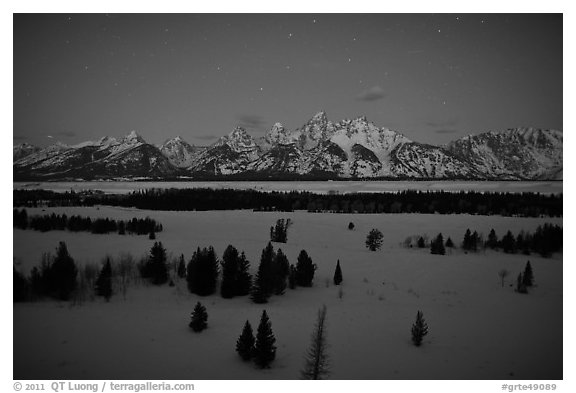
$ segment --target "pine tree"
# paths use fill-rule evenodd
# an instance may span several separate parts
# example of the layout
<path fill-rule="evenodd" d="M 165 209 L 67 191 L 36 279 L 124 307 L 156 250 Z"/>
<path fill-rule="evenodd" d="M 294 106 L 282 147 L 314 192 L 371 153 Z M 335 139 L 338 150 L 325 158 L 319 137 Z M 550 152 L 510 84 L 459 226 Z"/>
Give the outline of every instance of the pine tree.
<path fill-rule="evenodd" d="M 444 243 L 443 238 L 441 232 L 431 243 L 431 254 L 444 255 L 445 253 Z"/>
<path fill-rule="evenodd" d="M 495 249 L 498 245 L 498 238 L 496 234 L 494 229 L 491 229 L 490 234 L 489 232 L 488 238 L 486 244 L 486 246 L 492 249 Z"/>
<path fill-rule="evenodd" d="M 238 267 L 238 271 L 236 285 L 236 296 L 244 296 L 249 294 L 252 284 L 252 276 L 249 272 L 250 266 L 250 262 L 247 260 L 244 252 L 242 252 L 240 256 Z"/>
<path fill-rule="evenodd" d="M 110 258 L 106 258 L 106 261 L 95 283 L 96 295 L 104 297 L 108 302 L 112 295 L 112 269 L 110 261 Z"/>
<path fill-rule="evenodd" d="M 301 250 L 297 260 L 296 269 L 296 281 L 298 286 L 311 287 L 313 279 L 316 266 L 305 250 Z"/>
<path fill-rule="evenodd" d="M 195 332 L 200 332 L 207 328 L 207 323 L 208 315 L 205 307 L 198 301 L 191 315 L 191 321 L 189 325 Z"/>
<path fill-rule="evenodd" d="M 337 263 L 334 275 L 333 281 L 335 285 L 340 285 L 340 284 L 343 280 L 343 278 L 339 260 L 337 260 Z"/>
<path fill-rule="evenodd" d="M 247 319 L 242 332 L 236 343 L 236 350 L 242 359 L 245 361 L 251 360 L 254 355 L 255 337 L 254 338 L 252 327 Z"/>
<path fill-rule="evenodd" d="M 353 230 L 355 226 L 353 222 L 350 222 L 348 225 L 348 229 L 351 230 Z"/>
<path fill-rule="evenodd" d="M 270 242 L 262 252 L 261 259 L 251 292 L 251 298 L 256 303 L 266 303 L 268 299 L 273 293 L 273 266 L 275 255 L 274 250 Z"/>
<path fill-rule="evenodd" d="M 230 244 L 226 249 L 223 255 L 222 268 L 221 297 L 226 298 L 231 298 L 235 296 L 236 292 L 236 285 L 237 277 L 239 269 L 239 255 L 237 249 Z"/>
<path fill-rule="evenodd" d="M 478 247 L 478 243 L 480 239 L 480 237 L 477 231 L 474 231 L 471 237 L 471 241 L 472 251 L 477 251 Z"/>
<path fill-rule="evenodd" d="M 272 332 L 271 323 L 265 310 L 264 309 L 260 321 L 257 332 L 254 350 L 254 360 L 257 366 L 261 368 L 268 368 L 271 363 L 275 358 L 276 352 L 275 342 L 276 340 Z"/>
<path fill-rule="evenodd" d="M 420 248 L 425 248 L 425 241 L 423 237 L 419 237 L 419 238 L 417 242 L 417 247 Z"/>
<path fill-rule="evenodd" d="M 156 236 L 154 230 L 150 231 L 149 235 L 149 239 L 152 240 L 156 239 Z"/>
<path fill-rule="evenodd" d="M 161 242 L 155 242 L 150 251 L 150 255 L 148 261 L 146 269 L 152 284 L 157 285 L 162 285 L 168 281 L 168 267 L 166 261 L 166 251 L 163 246 Z"/>
<path fill-rule="evenodd" d="M 415 323 L 412 326 L 411 333 L 412 331 L 412 340 L 415 346 L 420 346 L 424 336 L 428 334 L 428 327 L 423 317 L 423 313 L 420 311 L 418 311 Z"/>
<path fill-rule="evenodd" d="M 472 237 L 470 229 L 467 229 L 465 233 L 463 242 L 462 247 L 465 250 L 472 250 Z"/>
<path fill-rule="evenodd" d="M 275 257 L 273 261 L 273 265 L 274 295 L 280 295 L 284 293 L 287 285 L 286 281 L 288 277 L 289 273 L 289 264 L 288 260 L 286 256 L 279 248 L 276 253 Z"/>
<path fill-rule="evenodd" d="M 200 296 L 207 296 L 213 294 L 216 290 L 219 271 L 218 262 L 214 249 L 211 245 L 210 247 L 201 249 L 198 247 L 197 251 L 195 251 L 187 267 L 187 283 L 189 291 Z"/>
<path fill-rule="evenodd" d="M 525 294 L 527 293 L 527 289 L 525 283 L 524 285 L 524 281 L 522 273 L 520 273 L 517 278 L 517 279 L 516 291 L 519 293 Z"/>
<path fill-rule="evenodd" d="M 383 234 L 377 229 L 372 229 L 367 236 L 366 241 L 365 243 L 367 248 L 371 251 L 375 251 L 381 248 L 383 240 Z"/>
<path fill-rule="evenodd" d="M 533 273 L 530 261 L 527 261 L 524 272 L 522 281 L 525 287 L 529 287 L 533 286 Z"/>
<path fill-rule="evenodd" d="M 304 368 L 301 373 L 303 379 L 317 380 L 322 379 L 329 374 L 329 370 L 327 350 L 325 327 L 326 315 L 327 310 L 325 305 L 319 310 L 317 320 L 312 337 L 311 344 L 306 355 Z"/>
<path fill-rule="evenodd" d="M 454 248 L 454 244 L 451 238 L 449 236 L 446 241 L 445 246 L 448 248 Z"/>
<path fill-rule="evenodd" d="M 74 261 L 68 252 L 66 244 L 64 242 L 60 242 L 56 252 L 56 255 L 47 272 L 47 281 L 50 292 L 60 300 L 66 300 L 70 299 L 72 293 L 77 285 L 76 279 L 78 271 Z"/>
<path fill-rule="evenodd" d="M 186 276 L 186 270 L 185 259 L 183 254 L 182 253 L 179 259 L 179 262 L 177 270 L 177 274 L 179 278 L 185 278 Z"/>
<path fill-rule="evenodd" d="M 502 243 L 501 241 L 503 251 L 506 253 L 514 253 L 516 252 L 516 248 L 515 239 L 511 231 L 508 231 L 504 237 L 502 239 Z"/>

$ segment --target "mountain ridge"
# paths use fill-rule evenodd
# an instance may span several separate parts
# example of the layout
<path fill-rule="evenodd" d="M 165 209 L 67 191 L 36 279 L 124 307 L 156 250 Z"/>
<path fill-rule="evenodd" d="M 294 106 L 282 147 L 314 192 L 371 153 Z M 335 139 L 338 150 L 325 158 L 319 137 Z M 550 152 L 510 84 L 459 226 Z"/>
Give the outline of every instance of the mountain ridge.
<path fill-rule="evenodd" d="M 441 146 L 413 141 L 401 133 L 385 127 L 378 127 L 364 116 L 331 122 L 324 111 L 320 111 L 303 125 L 291 131 L 284 128 L 281 123 L 275 123 L 264 136 L 255 138 L 238 126 L 209 146 L 193 146 L 179 136 L 165 141 L 162 145 L 156 146 L 148 143 L 134 131 L 119 139 L 108 137 L 73 145 L 57 143 L 43 149 L 27 144 L 13 146 L 13 172 L 15 180 L 45 179 L 50 180 L 69 179 L 82 180 L 105 179 L 182 179 L 231 177 L 235 178 L 266 179 L 292 177 L 350 179 L 436 179 L 440 180 L 463 179 L 492 180 L 560 180 L 563 173 L 562 131 L 522 127 L 465 136 Z"/>

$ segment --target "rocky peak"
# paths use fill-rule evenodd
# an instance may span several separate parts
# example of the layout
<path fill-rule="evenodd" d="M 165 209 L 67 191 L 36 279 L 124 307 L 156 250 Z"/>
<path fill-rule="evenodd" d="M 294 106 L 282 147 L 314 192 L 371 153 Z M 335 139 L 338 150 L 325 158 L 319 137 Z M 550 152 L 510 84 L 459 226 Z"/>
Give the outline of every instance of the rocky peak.
<path fill-rule="evenodd" d="M 122 143 L 131 144 L 136 144 L 140 143 L 144 144 L 146 143 L 144 139 L 134 130 L 133 129 L 130 133 L 123 137 L 122 142 Z"/>

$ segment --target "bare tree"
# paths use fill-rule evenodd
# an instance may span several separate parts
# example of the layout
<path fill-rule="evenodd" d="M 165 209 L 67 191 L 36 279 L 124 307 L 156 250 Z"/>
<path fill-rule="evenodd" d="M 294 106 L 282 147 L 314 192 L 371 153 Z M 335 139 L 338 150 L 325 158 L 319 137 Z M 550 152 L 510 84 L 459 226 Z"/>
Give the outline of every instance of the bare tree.
<path fill-rule="evenodd" d="M 327 308 L 324 304 L 318 312 L 318 317 L 312 337 L 312 341 L 306 356 L 304 368 L 301 373 L 303 379 L 310 379 L 314 380 L 321 379 L 329 375 L 329 369 L 325 331 L 325 324 Z"/>
<path fill-rule="evenodd" d="M 501 279 L 502 288 L 503 286 L 504 288 L 504 282 L 505 278 L 509 275 L 509 271 L 505 269 L 501 269 L 498 273 L 498 275 Z"/>

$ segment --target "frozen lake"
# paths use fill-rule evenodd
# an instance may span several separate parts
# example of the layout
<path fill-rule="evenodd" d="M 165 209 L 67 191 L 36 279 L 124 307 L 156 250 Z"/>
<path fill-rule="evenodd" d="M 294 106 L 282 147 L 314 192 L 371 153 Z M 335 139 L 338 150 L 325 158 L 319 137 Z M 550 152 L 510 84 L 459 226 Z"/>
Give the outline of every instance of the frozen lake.
<path fill-rule="evenodd" d="M 294 190 L 321 193 L 337 192 L 341 193 L 364 192 L 368 193 L 381 192 L 393 192 L 407 190 L 434 191 L 449 191 L 512 192 L 516 193 L 529 192 L 537 192 L 547 194 L 558 194 L 563 192 L 563 181 L 529 181 L 525 182 L 513 181 L 307 181 L 303 182 L 287 181 L 216 181 L 208 182 L 204 181 L 196 182 L 189 181 L 173 182 L 119 181 L 95 181 L 93 182 L 13 182 L 13 189 L 45 189 L 60 192 L 68 191 L 99 190 L 108 193 L 127 193 L 136 190 L 152 188 L 178 188 L 251 189 L 263 191 L 289 191 Z"/>

